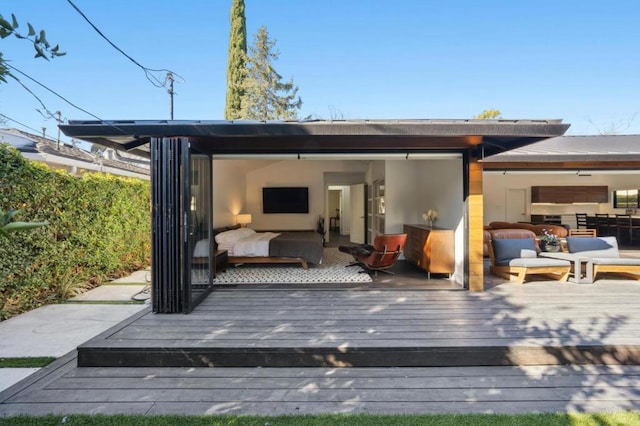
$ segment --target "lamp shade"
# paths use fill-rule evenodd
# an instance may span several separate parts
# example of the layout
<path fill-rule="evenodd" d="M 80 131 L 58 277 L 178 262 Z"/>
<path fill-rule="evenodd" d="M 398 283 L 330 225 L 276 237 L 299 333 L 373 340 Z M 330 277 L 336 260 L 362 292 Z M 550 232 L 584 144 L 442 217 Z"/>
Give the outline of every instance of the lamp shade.
<path fill-rule="evenodd" d="M 248 224 L 252 222 L 252 215 L 250 214 L 240 214 L 236 216 L 236 219 L 237 223 L 242 225 L 245 226 Z"/>

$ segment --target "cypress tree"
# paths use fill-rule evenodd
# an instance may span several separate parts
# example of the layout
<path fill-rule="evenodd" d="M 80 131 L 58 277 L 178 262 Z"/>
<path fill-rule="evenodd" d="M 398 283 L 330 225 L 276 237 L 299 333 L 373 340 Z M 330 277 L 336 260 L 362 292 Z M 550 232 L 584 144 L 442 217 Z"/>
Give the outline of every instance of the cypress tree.
<path fill-rule="evenodd" d="M 246 65 L 246 76 L 243 82 L 244 93 L 241 112 L 242 118 L 254 120 L 288 120 L 297 119 L 297 113 L 302 104 L 302 100 L 297 95 L 298 87 L 294 85 L 293 78 L 287 82 L 282 82 L 282 76 L 275 71 L 273 64 L 279 57 L 279 53 L 275 48 L 276 40 L 270 40 L 266 27 L 262 26 L 254 37 L 254 43 L 249 49 Z"/>
<path fill-rule="evenodd" d="M 245 61 L 247 48 L 246 37 L 246 31 L 245 8 L 244 0 L 233 0 L 231 10 L 231 25 L 229 43 L 228 63 L 227 72 L 227 87 L 225 111 L 225 119 L 230 120 L 241 118 L 241 102 L 244 92 L 242 83 L 245 75 Z"/>

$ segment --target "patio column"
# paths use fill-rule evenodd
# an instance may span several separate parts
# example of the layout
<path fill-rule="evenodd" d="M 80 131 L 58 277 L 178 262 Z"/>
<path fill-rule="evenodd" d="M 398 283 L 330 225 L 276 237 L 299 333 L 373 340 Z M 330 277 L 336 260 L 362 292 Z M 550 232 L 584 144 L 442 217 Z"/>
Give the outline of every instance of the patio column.
<path fill-rule="evenodd" d="M 484 290 L 483 231 L 483 170 L 482 165 L 478 160 L 478 149 L 470 149 L 469 154 L 467 182 L 468 191 L 467 200 L 468 234 L 467 232 L 468 260 L 468 282 L 470 291 L 478 292 Z"/>

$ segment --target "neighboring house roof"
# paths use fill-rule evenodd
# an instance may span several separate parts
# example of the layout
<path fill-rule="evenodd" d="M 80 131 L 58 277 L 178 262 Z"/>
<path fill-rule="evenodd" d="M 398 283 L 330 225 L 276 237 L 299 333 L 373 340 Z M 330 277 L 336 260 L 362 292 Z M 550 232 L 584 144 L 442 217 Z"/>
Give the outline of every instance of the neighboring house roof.
<path fill-rule="evenodd" d="M 484 152 L 488 155 L 519 147 L 544 139 L 564 134 L 570 125 L 558 120 L 484 120 L 468 119 L 458 120 L 436 119 L 418 120 L 368 120 L 294 121 L 87 121 L 72 121 L 59 127 L 67 135 L 102 145 L 149 156 L 149 142 L 152 137 L 188 137 L 200 149 L 214 154 L 235 153 L 351 153 L 422 150 L 463 150 L 483 144 Z"/>
<path fill-rule="evenodd" d="M 8 143 L 18 149 L 24 157 L 30 160 L 43 162 L 54 166 L 67 167 L 75 167 L 95 171 L 102 171 L 118 175 L 148 178 L 150 171 L 148 160 L 140 158 L 130 159 L 119 156 L 125 160 L 106 158 L 101 153 L 92 153 L 75 146 L 62 143 L 58 144 L 56 141 L 16 129 L 0 129 L 0 142 Z"/>
<path fill-rule="evenodd" d="M 555 167 L 560 168 L 574 168 L 578 167 L 595 169 L 620 168 L 640 168 L 640 135 L 595 135 L 593 136 L 561 136 L 540 141 L 530 145 L 494 155 L 485 157 L 483 163 L 485 169 L 526 168 L 530 169 Z"/>

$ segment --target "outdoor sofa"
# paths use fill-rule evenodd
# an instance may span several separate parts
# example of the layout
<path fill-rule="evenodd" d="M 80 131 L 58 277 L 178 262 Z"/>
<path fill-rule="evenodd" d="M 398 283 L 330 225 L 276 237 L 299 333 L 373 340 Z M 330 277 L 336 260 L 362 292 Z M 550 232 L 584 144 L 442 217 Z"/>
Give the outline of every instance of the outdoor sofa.
<path fill-rule="evenodd" d="M 516 222 L 517 223 L 496 221 L 484 226 L 483 247 L 483 253 L 485 257 L 489 257 L 489 248 L 494 232 L 500 232 L 501 234 L 500 238 L 519 238 L 528 237 L 528 233 L 523 233 L 520 231 L 531 231 L 536 236 L 542 235 L 546 231 L 547 233 L 555 235 L 559 238 L 563 238 L 567 236 L 568 232 L 566 228 L 560 225 L 546 224 L 536 224 Z M 507 237 L 502 233 L 508 232 Z"/>
<path fill-rule="evenodd" d="M 588 258 L 593 267 L 593 279 L 595 280 L 598 273 L 604 273 L 609 272 L 623 275 L 637 280 L 640 279 L 640 258 L 620 257 L 617 240 L 616 237 L 570 237 L 566 237 L 568 253 L 576 254 L 583 258 Z"/>
<path fill-rule="evenodd" d="M 504 229 L 491 232 L 492 241 L 489 245 L 490 263 L 490 273 L 518 283 L 524 283 L 526 276 L 530 274 L 543 274 L 557 281 L 566 282 L 570 273 L 571 263 L 566 260 L 539 257 L 534 232 L 526 229 L 515 230 L 511 229 Z"/>

